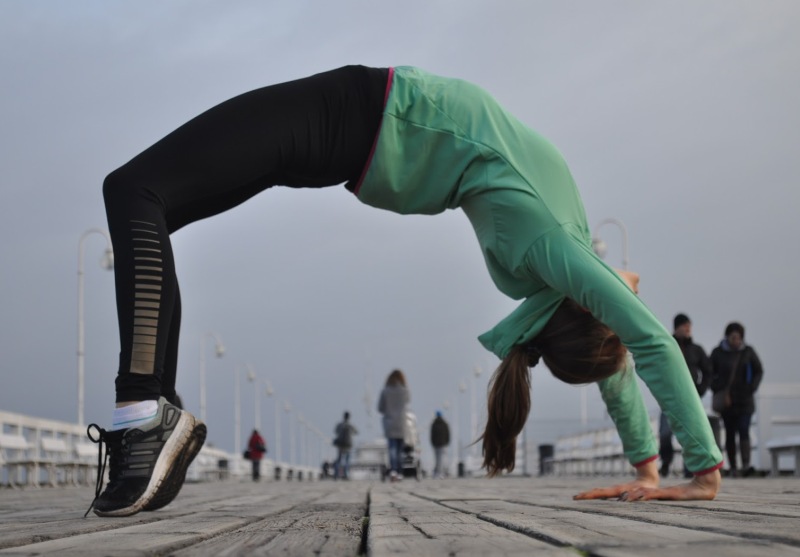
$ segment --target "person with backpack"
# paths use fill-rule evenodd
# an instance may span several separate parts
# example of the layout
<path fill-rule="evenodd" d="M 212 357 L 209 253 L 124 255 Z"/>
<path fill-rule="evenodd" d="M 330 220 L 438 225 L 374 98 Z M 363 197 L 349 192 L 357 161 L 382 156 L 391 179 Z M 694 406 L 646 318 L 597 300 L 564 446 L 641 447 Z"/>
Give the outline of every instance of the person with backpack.
<path fill-rule="evenodd" d="M 446 449 L 450 442 L 450 431 L 448 423 L 444 419 L 441 412 L 437 410 L 436 416 L 431 425 L 430 437 L 432 445 L 434 449 L 435 463 L 433 473 L 433 478 L 443 478 L 443 462 Z"/>
<path fill-rule="evenodd" d="M 350 412 L 344 412 L 343 421 L 336 425 L 335 432 L 334 445 L 337 449 L 337 457 L 334 466 L 334 479 L 349 479 L 350 457 L 353 444 L 353 436 L 358 434 L 357 430 L 350 422 Z"/>
<path fill-rule="evenodd" d="M 260 463 L 267 451 L 266 443 L 264 439 L 260 434 L 257 429 L 254 429 L 248 441 L 248 448 L 246 454 L 247 459 L 251 460 L 252 466 L 252 479 L 256 482 L 260 480 Z"/>

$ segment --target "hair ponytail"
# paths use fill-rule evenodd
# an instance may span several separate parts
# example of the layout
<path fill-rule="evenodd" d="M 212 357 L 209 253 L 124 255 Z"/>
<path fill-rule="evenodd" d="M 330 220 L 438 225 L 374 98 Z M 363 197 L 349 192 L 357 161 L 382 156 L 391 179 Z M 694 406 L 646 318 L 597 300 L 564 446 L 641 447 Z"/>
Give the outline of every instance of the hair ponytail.
<path fill-rule="evenodd" d="M 525 348 L 516 345 L 497 368 L 490 382 L 487 406 L 487 421 L 485 430 L 480 439 L 483 443 L 483 464 L 491 478 L 503 470 L 510 472 L 515 468 L 516 437 L 525 425 L 531 406 L 530 387 L 529 355 Z"/>
<path fill-rule="evenodd" d="M 490 478 L 502 471 L 513 471 L 515 464 L 516 439 L 526 422 L 531 406 L 529 367 L 534 367 L 541 357 L 554 377 L 570 384 L 584 384 L 598 381 L 616 373 L 623 365 L 626 351 L 618 336 L 571 299 L 565 299 L 538 335 L 527 344 L 514 346 L 498 367 L 490 382 L 487 406 L 487 421 L 485 431 L 479 440 L 483 441 L 483 464 Z"/>

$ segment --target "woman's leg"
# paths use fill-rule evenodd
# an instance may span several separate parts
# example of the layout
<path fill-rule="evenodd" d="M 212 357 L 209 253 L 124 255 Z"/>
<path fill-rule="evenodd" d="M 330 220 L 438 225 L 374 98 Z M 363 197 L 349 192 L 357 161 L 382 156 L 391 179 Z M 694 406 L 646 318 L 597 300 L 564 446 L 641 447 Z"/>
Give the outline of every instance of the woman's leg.
<path fill-rule="evenodd" d="M 750 429 L 752 418 L 752 414 L 746 413 L 738 415 L 737 425 L 737 429 L 739 437 L 739 446 L 742 465 L 742 469 L 745 474 L 749 474 L 751 455 Z"/>
<path fill-rule="evenodd" d="M 722 417 L 725 429 L 725 447 L 728 458 L 730 470 L 734 473 L 737 469 L 737 465 L 736 436 L 738 428 L 738 419 L 737 415 L 730 413 L 723 413 Z"/>
<path fill-rule="evenodd" d="M 401 472 L 402 450 L 403 439 L 393 439 L 389 439 L 389 447 L 390 465 L 391 471 L 399 474 Z"/>
<path fill-rule="evenodd" d="M 187 224 L 230 209 L 267 188 L 277 184 L 295 187 L 325 187 L 358 178 L 367 158 L 381 117 L 387 70 L 349 67 L 253 91 L 222 103 L 184 125 L 105 178 L 104 191 L 108 221 L 115 254 L 115 276 L 121 351 L 116 387 L 118 403 L 174 397 L 175 371 L 180 320 L 180 301 L 174 261 L 169 235 Z"/>

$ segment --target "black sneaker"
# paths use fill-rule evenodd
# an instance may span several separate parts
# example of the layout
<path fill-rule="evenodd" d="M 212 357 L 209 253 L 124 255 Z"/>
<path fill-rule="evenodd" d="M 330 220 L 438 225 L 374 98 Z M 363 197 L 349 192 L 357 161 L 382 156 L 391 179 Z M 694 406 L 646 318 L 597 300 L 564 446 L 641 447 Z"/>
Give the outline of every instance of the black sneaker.
<path fill-rule="evenodd" d="M 87 433 L 92 441 L 100 444 L 98 459 L 98 477 L 96 487 L 96 496 L 90 507 L 99 516 L 130 516 L 142 510 L 160 508 L 172 501 L 182 486 L 187 468 L 202 446 L 205 439 L 205 426 L 187 412 L 179 409 L 161 397 L 155 418 L 143 425 L 129 429 L 109 432 L 100 428 L 95 423 L 88 426 Z M 109 483 L 101 494 L 106 459 L 110 460 Z M 92 427 L 99 431 L 99 439 L 92 437 Z M 102 445 L 107 445 L 104 459 Z"/>
<path fill-rule="evenodd" d="M 207 431 L 206 425 L 195 419 L 196 425 L 191 434 L 190 440 L 186 448 L 179 456 L 179 460 L 164 480 L 162 486 L 154 496 L 149 503 L 145 504 L 142 509 L 144 511 L 154 511 L 163 508 L 173 501 L 180 491 L 183 485 L 188 468 L 191 463 L 200 451 L 204 443 L 206 437 Z"/>

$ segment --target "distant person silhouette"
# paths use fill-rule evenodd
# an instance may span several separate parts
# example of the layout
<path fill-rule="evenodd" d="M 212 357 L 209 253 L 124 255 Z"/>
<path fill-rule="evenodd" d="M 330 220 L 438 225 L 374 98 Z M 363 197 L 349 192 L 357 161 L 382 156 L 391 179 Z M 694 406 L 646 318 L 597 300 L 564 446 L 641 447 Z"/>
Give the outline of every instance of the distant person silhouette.
<path fill-rule="evenodd" d="M 431 425 L 430 438 L 434 451 L 435 462 L 433 474 L 434 478 L 442 478 L 444 474 L 443 464 L 445 451 L 450 443 L 450 431 L 448 423 L 444 419 L 441 412 L 437 411 L 435 418 Z"/>
<path fill-rule="evenodd" d="M 711 352 L 711 361 L 713 369 L 711 388 L 715 393 L 728 390 L 730 397 L 730 406 L 722 411 L 721 415 L 725 429 L 725 448 L 728 456 L 729 474 L 734 478 L 740 475 L 749 476 L 755 472 L 751 464 L 751 445 L 749 431 L 755 409 L 755 394 L 763 377 L 763 366 L 754 348 L 744 342 L 745 334 L 744 326 L 737 322 L 731 322 L 725 328 L 724 337 L 718 346 Z M 741 469 L 737 465 L 737 436 L 739 443 L 739 451 L 741 458 Z"/>
<path fill-rule="evenodd" d="M 391 481 L 400 481 L 403 477 L 403 451 L 405 440 L 408 405 L 410 401 L 410 393 L 408 389 L 405 376 L 401 370 L 395 369 L 388 376 L 385 385 L 380 394 L 378 405 L 378 411 L 384 416 L 382 421 L 384 432 L 387 442 L 389 461 L 389 476 Z"/>
<path fill-rule="evenodd" d="M 334 444 L 337 449 L 337 457 L 334 466 L 334 479 L 349 479 L 350 460 L 351 452 L 353 445 L 353 435 L 359 434 L 357 430 L 350 422 L 350 412 L 345 412 L 343 416 L 343 421 L 338 424 L 335 428 Z"/>

